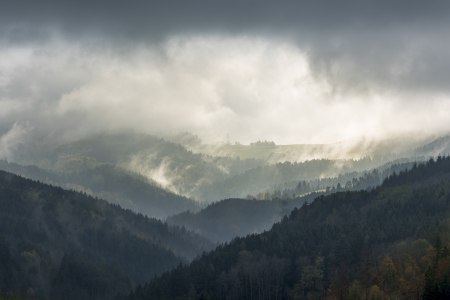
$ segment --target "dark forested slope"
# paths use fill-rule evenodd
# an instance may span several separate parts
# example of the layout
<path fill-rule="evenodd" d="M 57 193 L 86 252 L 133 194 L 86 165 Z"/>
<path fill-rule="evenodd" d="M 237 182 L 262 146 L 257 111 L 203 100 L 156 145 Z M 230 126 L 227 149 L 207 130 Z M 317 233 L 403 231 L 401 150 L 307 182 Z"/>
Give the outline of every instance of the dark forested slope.
<path fill-rule="evenodd" d="M 185 227 L 190 230 L 196 232 L 214 242 L 220 243 L 229 241 L 236 237 L 241 237 L 249 234 L 262 232 L 271 228 L 273 224 L 280 221 L 282 217 L 290 213 L 294 208 L 302 206 L 306 202 L 312 202 L 320 193 L 312 193 L 301 197 L 286 200 L 282 199 L 265 200 L 235 199 L 226 199 L 212 204 L 197 213 L 185 212 L 170 217 L 166 220 L 170 224 Z"/>
<path fill-rule="evenodd" d="M 274 223 L 278 222 L 295 208 L 299 208 L 306 202 L 310 203 L 319 196 L 337 192 L 350 191 L 369 190 L 381 184 L 383 180 L 396 172 L 404 171 L 413 167 L 413 162 L 391 163 L 369 172 L 359 173 L 355 172 L 344 174 L 331 178 L 324 178 L 311 181 L 301 181 L 293 184 L 294 188 L 278 189 L 271 193 L 267 192 L 258 194 L 262 199 L 228 199 L 216 202 L 196 213 L 188 211 L 167 218 L 167 223 L 185 227 L 202 235 L 215 242 L 225 242 L 237 237 L 241 237 L 253 233 L 259 233 L 271 228 Z"/>
<path fill-rule="evenodd" d="M 144 286 L 137 289 L 130 299 L 421 299 L 448 299 L 450 295 L 450 253 L 447 247 L 450 235 L 450 158 L 439 158 L 388 178 L 382 186 L 371 191 L 337 193 L 319 198 L 310 204 L 295 210 L 269 231 L 262 234 L 239 238 L 194 261 L 190 266 L 181 266 Z"/>
<path fill-rule="evenodd" d="M 64 172 L 52 170 L 47 170 L 34 166 L 25 166 L 0 160 L 0 169 L 31 179 L 63 187 L 85 192 L 126 208 L 151 217 L 161 218 L 188 210 L 196 210 L 198 206 L 196 202 L 183 196 L 177 195 L 160 187 L 156 183 L 141 175 L 126 170 L 122 168 L 105 163 L 88 168 L 79 168 L 78 170 L 70 172 Z"/>
<path fill-rule="evenodd" d="M 181 262 L 192 258 L 211 246 L 206 240 L 184 230 L 169 226 L 159 221 L 135 214 L 103 201 L 75 192 L 68 191 L 22 178 L 0 170 L 0 296 L 19 295 L 27 299 L 37 298 L 66 299 L 109 299 L 119 292 L 127 294 L 135 285 L 149 280 L 154 276 L 172 268 Z"/>

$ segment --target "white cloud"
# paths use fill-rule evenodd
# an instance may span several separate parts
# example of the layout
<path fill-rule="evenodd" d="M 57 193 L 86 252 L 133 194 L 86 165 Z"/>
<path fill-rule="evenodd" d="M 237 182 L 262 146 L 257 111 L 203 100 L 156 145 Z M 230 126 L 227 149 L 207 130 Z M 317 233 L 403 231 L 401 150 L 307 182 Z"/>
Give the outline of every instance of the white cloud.
<path fill-rule="evenodd" d="M 278 143 L 321 142 L 332 142 L 365 136 L 379 138 L 402 133 L 420 132 L 425 133 L 448 130 L 448 117 L 450 113 L 450 98 L 446 95 L 426 94 L 427 101 L 420 100 L 406 91 L 394 91 L 377 87 L 364 92 L 348 89 L 336 93 L 333 81 L 311 70 L 309 54 L 290 42 L 246 36 L 230 37 L 216 35 L 174 37 L 151 47 L 140 47 L 120 53 L 101 48 L 62 41 L 53 42 L 39 46 L 7 47 L 0 48 L 0 57 L 10 57 L 7 61 L 0 61 L 0 125 L 4 127 L 18 122 L 30 124 L 39 130 L 56 134 L 68 139 L 104 130 L 134 129 L 140 131 L 160 134 L 190 131 L 208 140 L 224 140 L 228 133 L 231 140 L 246 142 L 262 139 L 271 139 Z M 393 67 L 397 72 L 406 72 L 408 63 Z"/>

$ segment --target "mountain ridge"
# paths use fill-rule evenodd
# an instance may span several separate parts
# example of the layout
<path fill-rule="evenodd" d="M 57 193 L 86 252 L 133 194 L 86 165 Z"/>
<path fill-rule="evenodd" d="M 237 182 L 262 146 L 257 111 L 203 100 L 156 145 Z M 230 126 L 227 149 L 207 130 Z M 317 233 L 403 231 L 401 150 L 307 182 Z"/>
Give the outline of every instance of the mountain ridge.
<path fill-rule="evenodd" d="M 215 299 L 250 299 L 254 297 L 272 298 L 317 299 L 361 298 L 368 297 L 411 299 L 411 295 L 420 295 L 427 299 L 433 295 L 450 295 L 448 290 L 439 290 L 439 286 L 448 284 L 449 272 L 437 273 L 437 267 L 445 267 L 450 255 L 439 256 L 440 246 L 433 246 L 436 235 L 443 239 L 443 245 L 450 245 L 450 157 L 440 158 L 413 166 L 411 170 L 392 175 L 386 179 L 381 187 L 369 191 L 349 192 L 340 192 L 318 198 L 310 204 L 297 209 L 267 232 L 236 239 L 195 260 L 188 266 L 180 267 L 165 274 L 146 285 L 137 289 L 128 299 L 188 299 L 192 298 Z M 404 271 L 408 254 L 413 271 L 411 275 L 417 286 L 401 285 L 408 271 Z M 397 268 L 395 277 L 389 278 L 389 268 Z M 425 273 L 434 274 L 426 278 Z"/>

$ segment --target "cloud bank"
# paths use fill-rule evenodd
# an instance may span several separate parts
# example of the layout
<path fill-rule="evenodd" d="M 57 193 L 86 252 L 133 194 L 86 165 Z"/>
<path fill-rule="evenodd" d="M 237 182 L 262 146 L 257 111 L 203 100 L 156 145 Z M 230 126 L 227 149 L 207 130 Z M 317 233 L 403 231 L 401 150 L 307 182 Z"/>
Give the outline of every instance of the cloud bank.
<path fill-rule="evenodd" d="M 6 1 L 0 15 L 0 130 L 4 135 L 16 128 L 25 128 L 29 132 L 69 140 L 104 131 L 132 130 L 156 134 L 174 134 L 181 131 L 190 131 L 209 141 L 224 141 L 228 135 L 231 140 L 245 143 L 261 139 L 273 140 L 279 143 L 327 143 L 364 137 L 382 138 L 405 134 L 440 134 L 449 130 L 450 102 L 450 44 L 446 38 L 450 23 L 448 1 L 334 1 L 173 1 L 147 1 L 128 3 L 124 1 L 19 1 Z"/>

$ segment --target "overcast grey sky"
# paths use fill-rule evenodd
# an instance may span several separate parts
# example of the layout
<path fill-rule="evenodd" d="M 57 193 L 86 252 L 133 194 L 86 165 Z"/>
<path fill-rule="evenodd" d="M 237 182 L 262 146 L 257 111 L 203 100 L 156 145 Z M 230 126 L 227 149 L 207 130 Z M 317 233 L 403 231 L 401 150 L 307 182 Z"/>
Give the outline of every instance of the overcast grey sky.
<path fill-rule="evenodd" d="M 314 143 L 331 142 L 362 137 L 379 138 L 408 133 L 441 134 L 450 130 L 450 1 L 357 1 L 259 1 L 239 0 L 217 1 L 196 0 L 188 1 L 48 1 L 0 0 L 0 135 L 0 152 L 12 152 L 11 144 L 36 133 L 71 139 L 102 131 L 129 129 L 158 134 L 171 134 L 181 131 L 190 131 L 209 141 L 224 140 L 226 136 L 241 142 L 268 139 L 281 143 Z"/>

